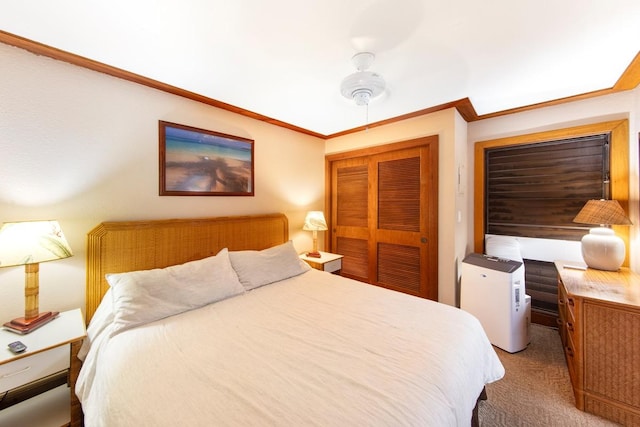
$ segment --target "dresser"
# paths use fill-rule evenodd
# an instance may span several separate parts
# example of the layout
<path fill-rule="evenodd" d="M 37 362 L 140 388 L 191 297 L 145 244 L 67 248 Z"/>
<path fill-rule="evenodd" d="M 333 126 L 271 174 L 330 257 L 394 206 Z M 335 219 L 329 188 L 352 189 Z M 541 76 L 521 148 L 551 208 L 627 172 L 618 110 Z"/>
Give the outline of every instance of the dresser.
<path fill-rule="evenodd" d="M 613 273 L 592 269 L 580 270 L 564 267 L 571 264 L 556 260 L 555 265 L 558 272 L 559 329 L 577 408 L 628 426 L 640 426 L 640 276 L 625 268 Z"/>

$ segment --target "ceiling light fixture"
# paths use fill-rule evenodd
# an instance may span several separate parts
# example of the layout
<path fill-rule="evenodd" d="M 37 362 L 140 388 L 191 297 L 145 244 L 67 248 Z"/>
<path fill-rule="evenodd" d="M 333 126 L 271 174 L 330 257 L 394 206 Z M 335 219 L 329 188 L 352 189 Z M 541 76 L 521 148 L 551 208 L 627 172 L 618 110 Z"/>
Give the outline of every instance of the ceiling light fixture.
<path fill-rule="evenodd" d="M 384 92 L 386 84 L 384 79 L 378 74 L 368 70 L 376 56 L 370 52 L 359 52 L 351 58 L 358 71 L 344 78 L 341 85 L 341 93 L 346 98 L 354 101 L 359 106 L 368 105 L 371 99 L 376 98 Z"/>

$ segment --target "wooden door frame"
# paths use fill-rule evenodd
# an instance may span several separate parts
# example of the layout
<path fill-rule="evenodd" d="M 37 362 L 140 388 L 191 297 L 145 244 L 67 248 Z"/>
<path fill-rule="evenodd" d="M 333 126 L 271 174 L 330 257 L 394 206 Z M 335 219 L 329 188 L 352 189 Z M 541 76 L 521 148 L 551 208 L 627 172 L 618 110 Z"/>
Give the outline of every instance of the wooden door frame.
<path fill-rule="evenodd" d="M 611 198 L 619 201 L 624 210 L 628 213 L 629 191 L 629 129 L 628 120 L 624 119 L 535 133 L 484 141 L 476 142 L 474 149 L 474 251 L 478 253 L 484 253 L 485 217 L 485 153 L 487 149 L 499 147 L 503 147 L 593 135 L 611 132 L 610 151 L 610 166 Z M 624 265 L 629 266 L 629 227 L 623 226 L 613 226 L 616 232 L 623 240 L 627 249 Z"/>

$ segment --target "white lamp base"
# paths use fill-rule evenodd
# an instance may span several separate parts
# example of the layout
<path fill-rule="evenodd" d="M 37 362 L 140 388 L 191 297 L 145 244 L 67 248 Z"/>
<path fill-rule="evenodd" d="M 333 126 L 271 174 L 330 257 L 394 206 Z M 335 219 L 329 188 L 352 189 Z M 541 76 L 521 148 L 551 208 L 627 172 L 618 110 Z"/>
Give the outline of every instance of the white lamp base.
<path fill-rule="evenodd" d="M 586 264 L 591 268 L 608 271 L 617 271 L 621 266 L 625 257 L 625 248 L 624 241 L 614 233 L 612 229 L 603 227 L 590 228 L 590 233 L 582 237 L 582 255 Z"/>

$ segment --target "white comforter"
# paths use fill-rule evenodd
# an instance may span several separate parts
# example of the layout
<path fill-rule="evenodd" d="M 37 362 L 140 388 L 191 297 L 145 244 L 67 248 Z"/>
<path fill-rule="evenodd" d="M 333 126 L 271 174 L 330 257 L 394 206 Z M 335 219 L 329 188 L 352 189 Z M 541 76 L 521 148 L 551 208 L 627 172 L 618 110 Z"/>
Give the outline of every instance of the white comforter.
<path fill-rule="evenodd" d="M 469 426 L 473 407 L 484 385 L 502 378 L 504 369 L 478 321 L 464 311 L 445 305 L 368 285 L 316 270 L 259 288 L 238 296 L 129 330 L 109 338 L 110 316 L 108 302 L 96 314 L 89 329 L 91 344 L 77 384 L 76 392 L 81 400 L 87 426 Z"/>

